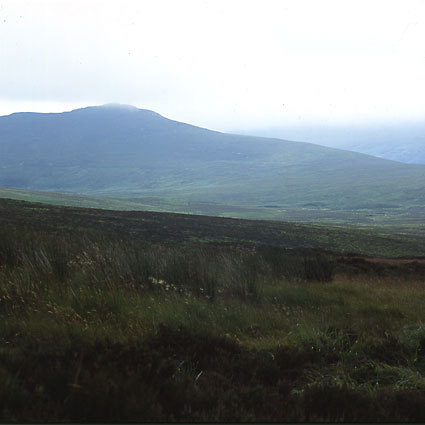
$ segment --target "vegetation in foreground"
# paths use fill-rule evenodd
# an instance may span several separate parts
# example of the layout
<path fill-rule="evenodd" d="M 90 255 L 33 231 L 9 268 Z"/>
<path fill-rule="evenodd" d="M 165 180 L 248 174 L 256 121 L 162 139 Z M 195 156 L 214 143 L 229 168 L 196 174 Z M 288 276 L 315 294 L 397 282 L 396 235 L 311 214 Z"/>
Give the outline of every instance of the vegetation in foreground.
<path fill-rule="evenodd" d="M 75 231 L 67 234 L 58 225 L 32 230 L 14 225 L 2 226 L 0 238 L 0 419 L 4 422 L 47 421 L 418 421 L 425 420 L 425 313 L 423 309 L 425 264 L 423 260 L 391 260 L 322 253 L 314 250 L 292 250 L 262 245 L 240 245 L 218 246 L 198 243 L 170 244 L 135 239 L 126 234 L 79 231 L 75 216 Z"/>

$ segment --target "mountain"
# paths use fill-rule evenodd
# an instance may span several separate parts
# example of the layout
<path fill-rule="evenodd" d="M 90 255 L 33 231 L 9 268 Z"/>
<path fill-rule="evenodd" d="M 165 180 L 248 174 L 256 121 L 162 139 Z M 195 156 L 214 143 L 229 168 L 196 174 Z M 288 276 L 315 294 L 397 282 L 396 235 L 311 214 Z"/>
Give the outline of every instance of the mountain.
<path fill-rule="evenodd" d="M 357 153 L 299 142 L 221 133 L 167 119 L 154 112 L 124 105 L 106 105 L 85 108 L 63 113 L 19 113 L 0 117 L 0 186 L 33 190 L 52 191 L 133 198 L 142 197 L 171 197 L 178 200 L 216 202 L 242 206 L 346 208 L 405 207 L 425 205 L 425 166 L 404 164 Z"/>
<path fill-rule="evenodd" d="M 414 164 L 425 164 L 425 122 L 418 121 L 407 123 L 386 123 L 379 125 L 374 124 L 353 126 L 347 125 L 332 126 L 328 125 L 316 125 L 292 127 L 273 127 L 260 129 L 236 131 L 237 133 L 254 135 L 264 137 L 288 138 L 306 141 L 325 146 L 358 152 L 392 160 Z"/>

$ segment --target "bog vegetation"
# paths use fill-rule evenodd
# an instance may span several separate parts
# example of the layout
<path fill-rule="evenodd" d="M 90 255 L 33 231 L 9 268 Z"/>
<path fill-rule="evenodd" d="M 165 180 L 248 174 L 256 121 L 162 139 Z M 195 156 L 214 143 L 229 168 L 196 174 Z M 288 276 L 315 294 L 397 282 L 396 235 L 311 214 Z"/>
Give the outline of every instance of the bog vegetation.
<path fill-rule="evenodd" d="M 137 238 L 130 232 L 107 232 L 100 227 L 90 231 L 78 227 L 82 217 L 76 214 L 63 227 L 49 219 L 50 226 L 15 222 L 3 210 L 0 234 L 0 418 L 2 422 L 57 421 L 425 421 L 425 334 L 424 287 L 425 263 L 423 259 L 386 259 L 344 254 L 316 249 L 288 249 L 270 244 L 221 244 L 201 241 L 151 240 Z"/>

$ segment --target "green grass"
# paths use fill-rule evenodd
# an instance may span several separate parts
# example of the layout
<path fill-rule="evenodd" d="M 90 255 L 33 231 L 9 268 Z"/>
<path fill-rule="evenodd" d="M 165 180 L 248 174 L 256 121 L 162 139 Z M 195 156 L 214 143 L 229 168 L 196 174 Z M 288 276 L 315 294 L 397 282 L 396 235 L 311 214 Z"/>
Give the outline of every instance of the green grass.
<path fill-rule="evenodd" d="M 2 204 L 0 238 L 0 417 L 3 422 L 66 421 L 76 422 L 147 421 L 425 421 L 425 339 L 424 286 L 425 264 L 423 259 L 392 259 L 352 256 L 315 249 L 286 249 L 259 244 L 192 243 L 175 234 L 170 215 L 108 217 L 106 213 L 10 202 Z M 157 227 L 149 224 L 153 217 L 168 218 L 158 228 L 168 224 L 168 234 L 159 233 L 160 239 L 134 236 L 134 222 L 148 227 L 152 234 Z M 256 222 L 257 234 L 261 234 L 263 223 Z M 217 226 L 217 222 L 208 220 L 203 226 Z M 205 237 L 200 227 L 199 238 Z"/>

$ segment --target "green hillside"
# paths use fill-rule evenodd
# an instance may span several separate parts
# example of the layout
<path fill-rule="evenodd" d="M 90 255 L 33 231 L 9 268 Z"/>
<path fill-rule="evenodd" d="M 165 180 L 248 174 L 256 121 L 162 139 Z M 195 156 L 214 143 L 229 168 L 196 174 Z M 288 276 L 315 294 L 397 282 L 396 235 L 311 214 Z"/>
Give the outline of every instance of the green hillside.
<path fill-rule="evenodd" d="M 416 207 L 425 205 L 425 166 L 403 164 L 356 153 L 304 143 L 220 133 L 169 120 L 153 112 L 130 107 L 110 106 L 85 108 L 62 114 L 45 114 L 23 113 L 0 117 L 0 186 L 31 190 L 63 192 L 129 198 L 161 197 L 194 202 L 198 201 L 251 207 L 307 207 L 340 209 Z"/>

